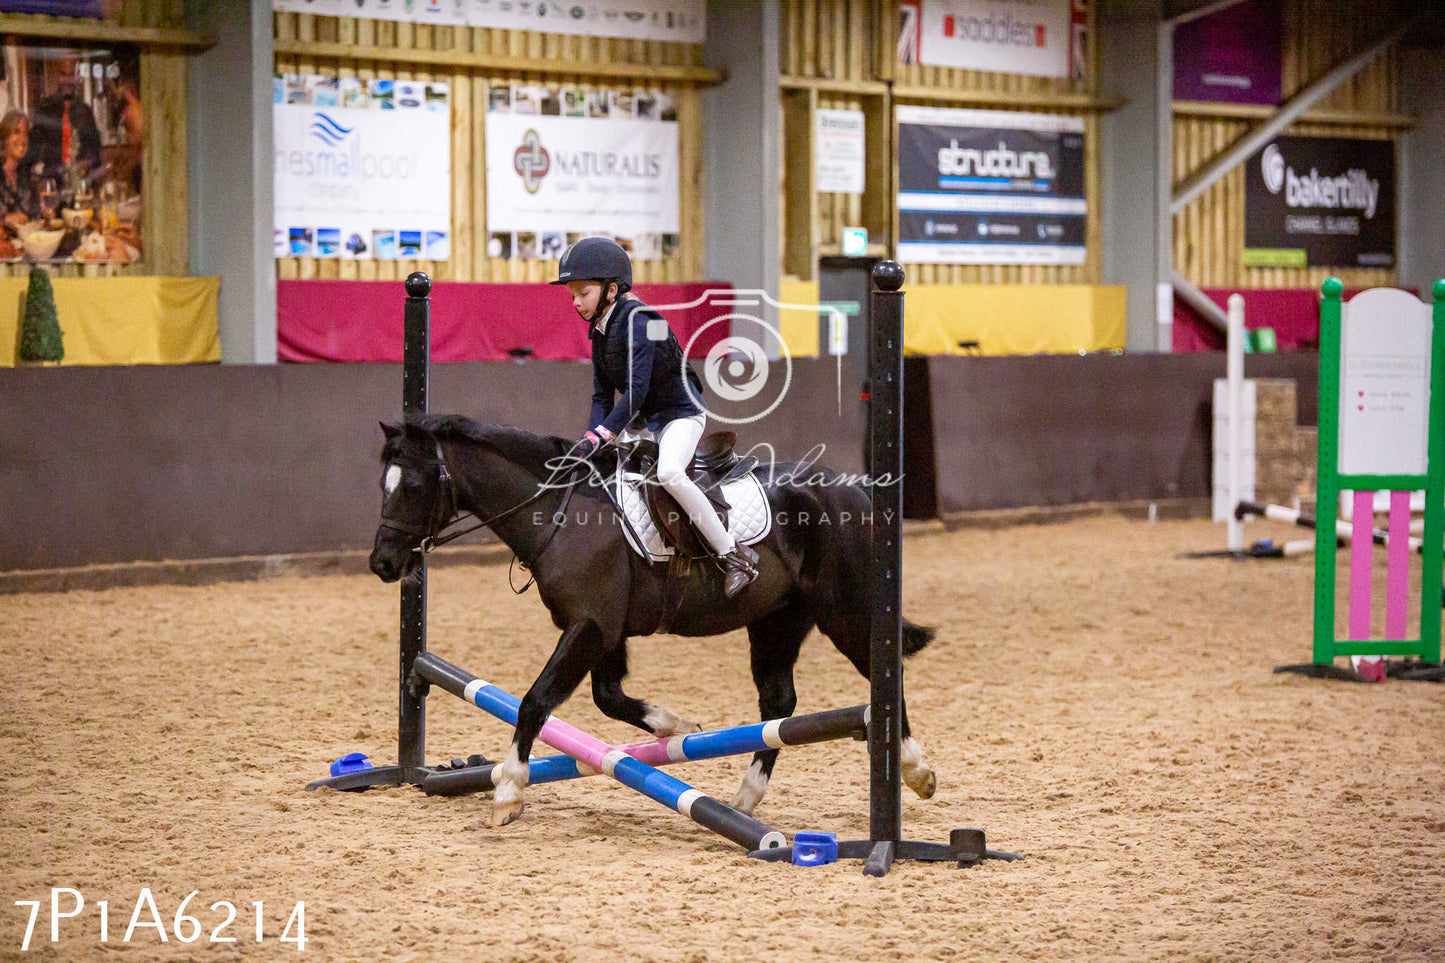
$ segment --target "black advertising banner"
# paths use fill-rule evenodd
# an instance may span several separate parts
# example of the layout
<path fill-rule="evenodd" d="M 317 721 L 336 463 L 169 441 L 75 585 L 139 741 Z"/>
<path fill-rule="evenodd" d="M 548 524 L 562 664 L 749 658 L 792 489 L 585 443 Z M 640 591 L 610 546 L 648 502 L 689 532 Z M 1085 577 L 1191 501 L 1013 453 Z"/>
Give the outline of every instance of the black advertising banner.
<path fill-rule="evenodd" d="M 1244 265 L 1250 267 L 1347 267 L 1392 268 L 1396 261 L 1396 206 L 1395 149 L 1393 141 L 1321 137 L 1278 137 L 1246 162 L 1246 215 Z"/>
<path fill-rule="evenodd" d="M 1086 203 L 1084 189 L 1084 139 L 1082 118 L 1025 113 L 902 106 L 897 109 L 899 192 L 899 261 L 914 263 L 1031 264 L 1082 264 L 1085 259 Z"/>

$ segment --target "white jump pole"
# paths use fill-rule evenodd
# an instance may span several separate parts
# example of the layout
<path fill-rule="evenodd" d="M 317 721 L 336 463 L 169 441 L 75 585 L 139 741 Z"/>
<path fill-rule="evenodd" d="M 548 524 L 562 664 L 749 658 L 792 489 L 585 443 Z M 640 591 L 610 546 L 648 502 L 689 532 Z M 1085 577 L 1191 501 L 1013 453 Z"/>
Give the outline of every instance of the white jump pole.
<path fill-rule="evenodd" d="M 1262 513 L 1264 518 L 1288 524 L 1301 525 L 1302 514 L 1299 510 L 1275 505 L 1258 506 L 1263 509 Z M 1350 543 L 1354 536 L 1354 529 L 1352 523 L 1336 518 L 1336 533 L 1338 540 Z M 1372 538 L 1377 544 L 1388 545 L 1390 537 L 1389 532 L 1378 529 L 1372 529 Z M 1420 551 L 1424 541 L 1419 538 L 1409 537 L 1407 543 L 1411 551 Z M 1304 527 L 1317 527 L 1312 519 L 1303 523 Z"/>
<path fill-rule="evenodd" d="M 1227 357 L 1227 369 L 1229 404 L 1228 478 L 1230 506 L 1238 505 L 1242 498 L 1243 364 L 1245 330 L 1244 323 L 1244 299 L 1237 292 L 1228 298 Z M 1244 546 L 1243 522 L 1231 510 L 1227 523 L 1227 548 L 1231 551 L 1242 551 Z"/>

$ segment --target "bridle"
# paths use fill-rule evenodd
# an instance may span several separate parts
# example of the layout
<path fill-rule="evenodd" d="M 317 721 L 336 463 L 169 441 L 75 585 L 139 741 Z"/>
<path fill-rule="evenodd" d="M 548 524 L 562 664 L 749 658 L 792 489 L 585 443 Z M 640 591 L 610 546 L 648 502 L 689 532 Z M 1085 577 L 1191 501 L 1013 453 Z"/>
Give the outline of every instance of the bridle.
<path fill-rule="evenodd" d="M 399 518 L 391 511 L 391 500 L 384 506 L 379 527 L 401 533 L 419 539 L 418 545 L 411 552 L 423 555 L 462 536 L 501 521 L 540 499 L 552 489 L 550 485 L 539 485 L 537 491 L 521 502 L 488 519 L 478 519 L 473 525 L 447 532 L 447 527 L 469 516 L 475 518 L 474 513 L 464 512 L 458 517 L 458 502 L 455 482 L 448 468 L 439 440 L 432 437 L 438 468 L 438 495 L 424 528 L 408 520 Z M 538 558 L 559 526 L 555 514 L 551 525 L 535 551 L 533 562 Z M 570 478 L 567 483 L 558 514 L 564 514 L 578 478 Z M 530 563 L 523 563 L 525 567 L 531 568 Z"/>

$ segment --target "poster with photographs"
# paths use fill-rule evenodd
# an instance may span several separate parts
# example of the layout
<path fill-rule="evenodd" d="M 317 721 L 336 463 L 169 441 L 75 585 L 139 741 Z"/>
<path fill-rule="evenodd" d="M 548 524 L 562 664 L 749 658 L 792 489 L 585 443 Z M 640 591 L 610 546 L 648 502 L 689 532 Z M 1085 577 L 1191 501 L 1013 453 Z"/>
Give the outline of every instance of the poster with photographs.
<path fill-rule="evenodd" d="M 5 44 L 0 96 L 0 261 L 126 263 L 139 259 L 142 251 L 142 159 L 144 130 L 137 49 L 124 44 L 99 48 L 45 47 Z"/>
<path fill-rule="evenodd" d="M 274 243 L 276 256 L 357 259 L 418 259 L 444 261 L 450 258 L 451 191 L 450 150 L 450 90 L 446 83 L 291 74 L 274 77 L 275 201 Z"/>
<path fill-rule="evenodd" d="M 612 236 L 636 261 L 675 257 L 678 252 L 679 201 L 677 111 L 671 95 L 658 91 L 617 90 L 580 85 L 514 85 L 493 87 L 489 92 L 487 121 L 488 257 L 515 260 L 558 260 L 566 247 L 585 236 Z"/>

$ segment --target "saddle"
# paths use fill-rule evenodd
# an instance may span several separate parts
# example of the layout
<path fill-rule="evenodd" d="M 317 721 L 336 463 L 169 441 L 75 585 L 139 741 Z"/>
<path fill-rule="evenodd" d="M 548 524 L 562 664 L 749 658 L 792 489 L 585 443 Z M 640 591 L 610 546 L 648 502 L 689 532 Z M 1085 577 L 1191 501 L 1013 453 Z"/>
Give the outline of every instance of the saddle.
<path fill-rule="evenodd" d="M 657 480 L 658 444 L 650 438 L 634 442 L 623 456 L 622 470 L 642 475 L 643 483 L 640 487 L 649 515 L 664 541 L 678 556 L 686 558 L 706 558 L 714 554 L 711 546 L 689 520 L 686 512 Z M 724 527 L 728 527 L 728 512 L 732 509 L 723 493 L 723 484 L 748 476 L 759 463 L 755 456 L 741 457 L 735 452 L 736 436 L 731 430 L 709 433 L 700 441 L 693 459 L 687 469 L 689 477 L 709 499 Z"/>

